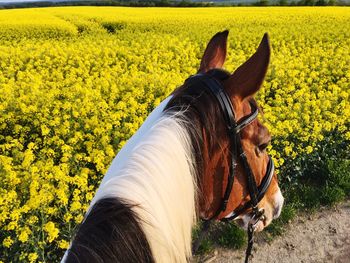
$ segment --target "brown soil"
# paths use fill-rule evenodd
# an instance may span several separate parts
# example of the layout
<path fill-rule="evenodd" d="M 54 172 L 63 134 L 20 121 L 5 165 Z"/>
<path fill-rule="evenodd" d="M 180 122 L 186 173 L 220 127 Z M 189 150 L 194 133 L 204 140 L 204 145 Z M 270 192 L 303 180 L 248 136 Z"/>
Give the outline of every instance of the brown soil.
<path fill-rule="evenodd" d="M 267 242 L 263 233 L 256 236 L 253 252 L 253 256 L 250 262 L 255 263 L 261 262 L 278 263 L 284 262 L 293 263 L 303 262 L 304 263 L 319 263 L 323 262 L 346 263 L 350 263 L 350 200 L 341 204 L 334 208 L 328 209 L 324 208 L 317 212 L 310 215 L 304 214 L 297 217 L 288 225 L 286 231 L 280 236 L 275 238 L 271 242 Z M 231 250 L 219 248 L 210 254 L 196 259 L 195 262 L 215 263 L 244 262 L 245 248 L 241 250 Z"/>

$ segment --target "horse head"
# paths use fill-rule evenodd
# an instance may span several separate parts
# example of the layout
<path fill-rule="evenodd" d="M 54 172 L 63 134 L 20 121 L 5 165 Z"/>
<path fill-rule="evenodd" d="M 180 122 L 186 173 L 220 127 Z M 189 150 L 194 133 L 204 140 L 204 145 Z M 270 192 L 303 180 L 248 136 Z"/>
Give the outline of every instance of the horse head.
<path fill-rule="evenodd" d="M 196 154 L 197 179 L 199 190 L 197 201 L 197 210 L 201 218 L 206 220 L 213 219 L 225 220 L 229 218 L 236 219 L 239 225 L 246 229 L 253 216 L 252 191 L 256 190 L 258 197 L 255 209 L 264 211 L 264 215 L 256 223 L 255 230 L 260 231 L 270 223 L 273 218 L 277 218 L 280 214 L 284 199 L 279 188 L 276 173 L 271 169 L 272 161 L 265 150 L 272 139 L 268 130 L 256 117 L 258 109 L 254 94 L 260 89 L 266 73 L 270 58 L 270 47 L 268 35 L 265 34 L 256 52 L 232 74 L 222 69 L 226 56 L 228 30 L 215 35 L 209 42 L 203 55 L 197 75 L 190 78 L 184 85 L 174 92 L 172 100 L 168 104 L 169 109 L 177 106 L 186 107 L 186 115 L 192 122 L 196 133 L 192 134 L 193 147 Z M 227 126 L 238 126 L 248 119 L 248 123 L 241 125 L 240 130 Z M 208 89 L 209 85 L 219 86 L 218 91 Z M 216 95 L 215 92 L 220 93 L 220 89 L 228 95 Z M 233 119 L 230 125 L 227 115 L 231 114 Z M 264 188 L 264 193 L 259 196 L 260 188 Z M 245 160 L 239 157 L 243 152 Z M 222 101 L 227 98 L 228 103 Z"/>

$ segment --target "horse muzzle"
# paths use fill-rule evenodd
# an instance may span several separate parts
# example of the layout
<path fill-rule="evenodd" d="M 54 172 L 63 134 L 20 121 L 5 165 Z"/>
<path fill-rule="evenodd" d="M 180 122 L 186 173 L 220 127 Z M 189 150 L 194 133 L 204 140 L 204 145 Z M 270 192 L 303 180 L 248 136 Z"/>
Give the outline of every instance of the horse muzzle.
<path fill-rule="evenodd" d="M 251 210 L 237 217 L 234 221 L 242 228 L 247 230 L 249 225 L 253 226 L 255 232 L 259 232 L 261 231 L 272 222 L 272 220 L 277 218 L 280 216 L 284 202 L 284 198 L 279 188 L 278 190 L 273 196 L 270 200 L 263 199 L 259 205 L 259 210 L 262 211 L 263 209 L 263 214 L 258 218 L 254 218 L 257 216 Z"/>

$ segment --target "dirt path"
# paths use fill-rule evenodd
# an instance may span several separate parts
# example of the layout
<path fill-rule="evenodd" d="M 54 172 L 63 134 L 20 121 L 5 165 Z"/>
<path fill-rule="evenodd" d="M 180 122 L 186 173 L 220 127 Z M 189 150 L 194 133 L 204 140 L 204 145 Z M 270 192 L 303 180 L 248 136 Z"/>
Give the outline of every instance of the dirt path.
<path fill-rule="evenodd" d="M 334 208 L 330 209 L 324 209 L 312 215 L 302 215 L 293 220 L 286 231 L 282 236 L 275 238 L 272 242 L 268 243 L 258 237 L 254 247 L 253 257 L 250 263 L 267 262 L 271 263 L 276 262 L 277 263 L 285 262 L 296 263 L 300 262 L 307 263 L 319 263 L 323 262 L 346 263 L 350 263 L 350 200 Z M 244 249 L 237 251 L 222 249 L 218 249 L 199 262 L 212 263 L 244 262 Z"/>

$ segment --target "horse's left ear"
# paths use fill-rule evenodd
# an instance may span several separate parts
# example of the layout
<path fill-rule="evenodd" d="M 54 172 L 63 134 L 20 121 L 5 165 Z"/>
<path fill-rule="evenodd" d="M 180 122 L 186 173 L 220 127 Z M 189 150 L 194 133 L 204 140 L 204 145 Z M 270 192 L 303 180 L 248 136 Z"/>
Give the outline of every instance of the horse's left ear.
<path fill-rule="evenodd" d="M 215 35 L 212 38 L 209 42 L 203 55 L 198 73 L 204 73 L 212 69 L 217 68 L 221 68 L 223 65 L 225 61 L 227 50 L 227 37 L 229 32 L 230 31 L 226 30 L 222 32 L 219 32 Z"/>
<path fill-rule="evenodd" d="M 271 52 L 268 34 L 265 33 L 261 42 L 256 52 L 232 74 L 228 80 L 229 91 L 228 91 L 230 95 L 237 96 L 242 100 L 255 94 L 260 88 L 266 74 L 268 67 Z"/>

